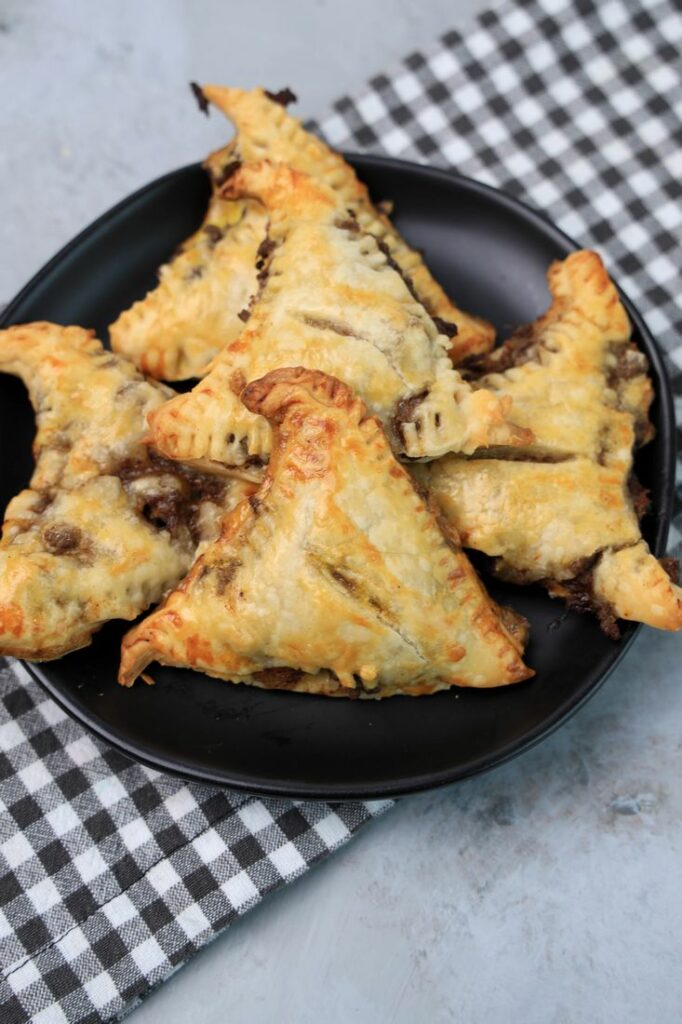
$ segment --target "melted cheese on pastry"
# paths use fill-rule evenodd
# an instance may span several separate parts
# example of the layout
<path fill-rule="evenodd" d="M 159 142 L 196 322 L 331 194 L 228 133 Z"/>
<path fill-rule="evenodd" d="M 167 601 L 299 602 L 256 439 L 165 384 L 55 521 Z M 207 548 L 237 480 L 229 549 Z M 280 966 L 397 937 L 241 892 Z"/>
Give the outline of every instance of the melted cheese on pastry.
<path fill-rule="evenodd" d="M 110 618 L 133 619 L 179 580 L 193 560 L 197 540 L 207 541 L 216 535 L 215 516 L 229 506 L 228 491 L 210 478 L 202 482 L 197 475 L 152 456 L 143 442 L 147 413 L 167 400 L 170 390 L 142 378 L 133 365 L 103 349 L 89 331 L 39 322 L 0 331 L 0 370 L 20 376 L 27 386 L 38 418 L 34 446 L 36 465 L 29 487 L 13 499 L 7 507 L 0 546 L 0 653 L 36 660 L 54 658 L 89 643 L 93 632 Z"/>
<path fill-rule="evenodd" d="M 242 396 L 250 410 L 266 417 L 275 431 L 273 456 L 260 489 L 224 520 L 221 538 L 206 549 L 180 587 L 169 596 L 164 605 L 127 634 L 123 642 L 120 681 L 129 686 L 151 661 L 191 667 L 231 681 L 333 695 L 389 696 L 397 693 L 424 694 L 455 685 L 483 687 L 515 682 L 532 674 L 521 661 L 522 625 L 513 613 L 502 614 L 491 602 L 452 533 L 443 533 L 427 503 L 416 491 L 407 471 L 396 462 L 380 424 L 344 384 L 323 374 L 301 369 L 282 369 L 248 386 Z"/>
<path fill-rule="evenodd" d="M 246 409 L 237 397 L 244 384 L 278 367 L 301 365 L 338 376 L 360 393 L 370 408 L 391 431 L 395 447 L 412 457 L 433 457 L 452 450 L 471 452 L 483 445 L 525 443 L 531 434 L 518 430 L 505 419 L 511 401 L 465 383 L 447 358 L 447 341 L 373 235 L 363 233 L 339 202 L 336 193 L 307 176 L 286 167 L 267 163 L 243 166 L 230 180 L 230 196 L 259 198 L 269 210 L 269 235 L 261 270 L 266 282 L 242 334 L 216 358 L 208 375 L 190 393 L 179 396 L 149 417 L 153 444 L 171 458 L 248 470 L 256 462 L 262 465 L 271 451 L 271 431 L 267 421 Z"/>

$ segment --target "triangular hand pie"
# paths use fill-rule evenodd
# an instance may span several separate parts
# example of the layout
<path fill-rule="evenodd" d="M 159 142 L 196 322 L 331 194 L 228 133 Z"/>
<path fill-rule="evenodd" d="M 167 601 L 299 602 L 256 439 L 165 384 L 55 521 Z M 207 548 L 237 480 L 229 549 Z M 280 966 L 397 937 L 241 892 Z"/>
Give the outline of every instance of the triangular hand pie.
<path fill-rule="evenodd" d="M 152 444 L 169 457 L 216 469 L 221 466 L 243 472 L 256 471 L 269 456 L 272 435 L 267 422 L 246 409 L 237 397 L 245 383 L 281 366 L 301 365 L 337 376 L 357 391 L 390 432 L 395 448 L 411 457 L 435 457 L 448 451 L 472 452 L 480 446 L 527 443 L 531 436 L 505 420 L 511 402 L 466 384 L 447 358 L 447 338 L 442 335 L 391 259 L 373 236 L 364 233 L 338 200 L 336 192 L 288 166 L 265 163 L 245 165 L 229 180 L 229 195 L 238 198 L 257 197 L 267 207 L 269 218 L 268 240 L 261 250 L 261 291 L 241 335 L 216 358 L 208 375 L 189 393 L 178 397 L 150 416 Z"/>
<path fill-rule="evenodd" d="M 523 621 L 493 605 L 452 533 L 442 532 L 429 505 L 417 492 L 409 475 L 395 460 L 380 424 L 344 384 L 320 373 L 302 369 L 280 369 L 246 387 L 242 398 L 252 411 L 267 418 L 276 432 L 272 459 L 260 489 L 224 519 L 221 538 L 206 549 L 183 582 L 155 612 L 128 633 L 123 642 L 120 681 L 129 686 L 151 661 L 194 668 L 230 681 L 330 695 L 381 696 L 428 693 L 454 685 L 483 687 L 507 684 L 533 675 L 522 662 Z"/>
<path fill-rule="evenodd" d="M 248 90 L 209 85 L 201 89 L 206 100 L 213 104 L 233 122 L 238 133 L 231 147 L 219 152 L 228 170 L 231 161 L 255 162 L 265 159 L 286 164 L 323 181 L 336 191 L 341 205 L 353 211 L 362 229 L 383 242 L 403 273 L 409 277 L 420 300 L 432 316 L 456 326 L 458 332 L 451 338 L 451 356 L 454 362 L 491 348 L 495 335 L 492 325 L 459 309 L 448 297 L 432 276 L 419 253 L 410 248 L 394 227 L 387 215 L 372 204 L 367 189 L 341 155 L 316 136 L 305 130 L 298 119 L 287 112 L 285 103 L 296 98 L 286 89 L 279 97 L 259 88 Z M 218 165 L 213 154 L 213 167 Z"/>
<path fill-rule="evenodd" d="M 236 202 L 221 198 L 216 185 L 202 227 L 183 244 L 172 260 L 159 268 L 159 284 L 142 299 L 121 314 L 109 329 L 113 350 L 130 358 L 143 372 L 158 379 L 173 381 L 202 376 L 211 360 L 240 333 L 243 323 L 239 315 L 247 306 L 258 287 L 256 264 L 258 249 L 265 236 L 266 220 L 263 210 L 255 203 Z"/>
<path fill-rule="evenodd" d="M 521 329 L 499 348 L 473 362 L 478 384 L 512 400 L 515 422 L 531 430 L 535 440 L 525 448 L 531 455 L 555 459 L 579 455 L 597 461 L 610 461 L 622 451 L 629 458 L 633 420 L 640 444 L 652 436 L 647 413 L 654 393 L 647 372 L 646 358 L 630 340 L 631 330 L 627 315 L 599 256 L 592 251 L 580 251 L 551 266 L 547 277 L 552 300 L 549 310 L 534 323 Z"/>
<path fill-rule="evenodd" d="M 284 108 L 285 94 L 279 100 L 261 89 L 247 91 L 208 86 L 204 94 L 233 121 L 239 133 L 231 143 L 210 155 L 204 164 L 211 178 L 213 194 L 202 227 L 184 243 L 173 259 L 159 269 L 159 285 L 122 314 L 109 329 L 113 348 L 134 361 L 145 372 L 160 379 L 177 380 L 203 376 L 211 359 L 240 333 L 242 312 L 258 289 L 256 264 L 258 247 L 265 236 L 265 219 L 257 204 L 238 202 L 220 196 L 220 189 L 239 163 L 267 159 L 284 163 L 320 179 L 337 192 L 341 205 L 354 211 L 364 229 L 384 242 L 404 273 L 410 276 L 421 301 L 449 335 L 458 328 L 450 343 L 454 361 L 488 350 L 494 342 L 494 330 L 487 322 L 458 310 L 431 276 L 420 255 L 406 245 L 387 217 L 371 204 L 366 190 L 344 158 L 308 132 Z"/>
<path fill-rule="evenodd" d="M 646 358 L 631 341 L 627 316 L 597 254 L 582 251 L 551 267 L 549 279 L 554 301 L 548 313 L 487 359 L 507 369 L 484 377 L 486 384 L 514 397 L 514 413 L 536 433 L 536 452 L 543 461 L 510 460 L 445 458 L 422 469 L 421 476 L 464 544 L 492 556 L 497 574 L 518 583 L 542 582 L 554 596 L 562 597 L 573 607 L 596 613 L 607 633 L 617 637 L 616 617 L 638 621 L 669 630 L 682 627 L 682 593 L 642 540 L 638 521 L 647 501 L 632 475 L 632 447 L 651 436 L 647 413 L 653 389 L 646 373 Z M 530 361 L 512 365 L 520 357 Z"/>
<path fill-rule="evenodd" d="M 131 363 L 104 350 L 91 333 L 80 328 L 37 323 L 0 330 L 0 371 L 20 376 L 29 390 L 38 425 L 34 446 L 36 465 L 29 488 L 15 497 L 7 507 L 0 546 L 0 653 L 37 660 L 54 658 L 87 644 L 96 629 L 111 618 L 133 619 L 179 580 L 192 562 L 197 542 L 210 540 L 216 533 L 216 518 L 242 496 L 244 485 L 234 480 L 229 487 L 152 455 L 143 443 L 146 413 L 166 401 L 171 391 L 163 386 L 145 381 Z"/>
<path fill-rule="evenodd" d="M 643 543 L 633 504 L 621 467 L 602 466 L 583 458 L 548 464 L 518 461 L 464 460 L 448 457 L 426 468 L 430 491 L 453 527 L 459 531 L 463 545 L 484 552 L 493 558 L 495 574 L 519 584 L 542 582 L 554 596 L 562 597 L 573 607 L 596 613 L 608 634 L 617 636 L 614 618 L 640 621 L 666 630 L 682 627 L 682 591 Z"/>

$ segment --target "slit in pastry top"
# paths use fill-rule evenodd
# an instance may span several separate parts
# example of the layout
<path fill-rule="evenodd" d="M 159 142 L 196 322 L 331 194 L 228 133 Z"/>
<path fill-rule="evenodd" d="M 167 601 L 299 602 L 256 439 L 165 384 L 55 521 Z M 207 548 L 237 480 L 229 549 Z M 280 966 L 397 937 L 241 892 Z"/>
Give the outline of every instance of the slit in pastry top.
<path fill-rule="evenodd" d="M 470 386 L 453 367 L 447 355 L 447 342 L 382 243 L 362 230 L 334 191 L 304 174 L 266 161 L 242 166 L 225 186 L 225 194 L 239 199 L 258 198 L 269 212 L 268 238 L 261 247 L 258 264 L 262 290 L 248 313 L 242 334 L 215 359 L 208 375 L 191 390 L 150 415 L 151 440 L 165 455 L 205 466 L 245 472 L 268 460 L 272 433 L 266 420 L 241 405 L 239 391 L 249 381 L 281 366 L 302 365 L 335 375 L 359 392 L 373 414 L 380 416 L 397 451 L 413 458 L 432 458 L 451 450 L 469 453 L 482 446 L 528 443 L 532 435 L 509 421 L 510 400 Z"/>
<path fill-rule="evenodd" d="M 240 316 L 257 291 L 256 253 L 265 233 L 264 215 L 258 204 L 226 199 L 219 191 L 241 163 L 272 159 L 319 178 L 337 193 L 340 203 L 354 211 L 363 229 L 385 243 L 404 273 L 410 277 L 421 300 L 435 319 L 439 317 L 450 340 L 451 355 L 454 362 L 488 350 L 494 342 L 494 329 L 486 321 L 466 313 L 452 303 L 431 275 L 420 254 L 407 245 L 385 214 L 372 205 L 367 191 L 343 157 L 302 127 L 277 99 L 263 89 L 244 90 L 207 86 L 201 94 L 229 117 L 238 133 L 228 145 L 209 155 L 204 164 L 211 179 L 212 194 L 203 223 L 197 232 L 184 242 L 174 257 L 159 269 L 159 285 L 121 315 L 110 327 L 112 347 L 134 361 L 144 372 L 159 379 L 177 380 L 203 376 L 212 358 L 241 332 Z"/>
<path fill-rule="evenodd" d="M 7 505 L 0 544 L 0 653 L 35 660 L 54 658 L 88 644 L 94 631 L 111 618 L 133 619 L 174 585 L 191 565 L 197 546 L 215 536 L 220 515 L 244 494 L 245 484 L 207 477 L 157 456 L 143 443 L 147 412 L 169 399 L 170 389 L 144 379 L 130 362 L 105 350 L 89 330 L 36 322 L 0 331 L 0 371 L 16 375 L 25 382 L 38 419 L 34 445 L 35 469 L 28 487 Z"/>
<path fill-rule="evenodd" d="M 456 685 L 482 687 L 504 685 L 532 675 L 521 659 L 526 624 L 512 612 L 501 610 L 490 600 L 451 530 L 442 530 L 432 509 L 393 455 L 381 425 L 344 383 L 319 372 L 291 367 L 275 371 L 246 387 L 242 398 L 252 412 L 265 417 L 274 430 L 273 456 L 259 490 L 224 519 L 220 538 L 208 546 L 186 578 L 161 607 L 128 633 L 123 642 L 120 681 L 129 686 L 151 661 L 193 668 L 230 681 L 339 696 L 389 696 L 399 693 L 419 695 Z"/>

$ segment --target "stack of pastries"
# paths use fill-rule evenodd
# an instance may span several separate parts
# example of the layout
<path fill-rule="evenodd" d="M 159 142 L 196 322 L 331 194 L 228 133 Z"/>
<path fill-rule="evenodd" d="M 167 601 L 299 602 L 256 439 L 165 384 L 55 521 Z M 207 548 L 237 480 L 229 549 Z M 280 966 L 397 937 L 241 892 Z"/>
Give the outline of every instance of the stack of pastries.
<path fill-rule="evenodd" d="M 123 637 L 119 681 L 129 687 L 153 662 L 191 668 L 232 682 L 332 696 L 424 695 L 454 686 L 493 687 L 532 677 L 523 657 L 529 626 L 519 614 L 492 601 L 464 549 L 485 553 L 490 572 L 518 584 L 540 584 L 571 607 L 596 615 L 606 633 L 617 639 L 619 618 L 669 629 L 682 627 L 682 596 L 671 564 L 650 554 L 638 528 L 648 500 L 633 474 L 633 450 L 653 436 L 647 413 L 653 395 L 646 359 L 631 340 L 631 325 L 598 255 L 582 250 L 549 268 L 550 308 L 496 348 L 492 325 L 464 311 L 447 296 L 341 156 L 308 132 L 286 109 L 292 93 L 195 86 L 201 105 L 218 107 L 236 126 L 233 140 L 205 161 L 213 191 L 203 224 L 159 271 L 159 285 L 110 325 L 111 352 L 83 328 L 36 323 L 0 330 L 0 370 L 22 377 L 36 412 L 35 470 L 29 486 L 7 506 L 0 549 L 0 652 L 32 660 L 56 658 L 90 643 L 94 632 L 110 619 L 132 620 L 157 605 Z M 194 387 L 179 395 L 171 383 L 193 379 Z"/>

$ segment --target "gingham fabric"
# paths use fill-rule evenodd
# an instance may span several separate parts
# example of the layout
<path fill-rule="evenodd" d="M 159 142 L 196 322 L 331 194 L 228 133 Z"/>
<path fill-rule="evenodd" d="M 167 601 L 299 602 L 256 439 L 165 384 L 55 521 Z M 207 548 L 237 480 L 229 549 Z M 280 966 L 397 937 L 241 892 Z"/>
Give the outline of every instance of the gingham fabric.
<path fill-rule="evenodd" d="M 0 1001 L 0 1023 L 37 1022 L 41 1024 L 90 1024 L 117 1019 L 205 943 L 267 895 L 328 855 L 389 802 L 331 804 L 255 798 L 209 786 L 189 784 L 134 763 L 82 729 L 32 682 L 23 668 L 14 664 L 0 673 L 0 948 L 4 980 Z"/>
<path fill-rule="evenodd" d="M 134 764 L 75 725 L 16 665 L 0 676 L 0 938 L 4 979 L 0 1008 L 1 1024 L 111 1021 L 119 1017 L 218 932 L 264 896 L 328 854 L 388 803 L 336 805 L 255 799 L 209 787 L 186 784 Z M 375 78 L 355 98 L 343 98 L 318 126 L 335 146 L 373 150 L 454 168 L 511 192 L 543 210 L 581 244 L 600 248 L 611 270 L 641 309 L 666 352 L 678 395 L 682 395 L 682 312 L 679 304 L 682 153 L 682 10 L 666 0 L 611 0 L 605 3 L 535 2 L 509 3 L 483 16 L 468 32 L 449 32 L 431 52 L 411 55 L 398 67 Z"/>

